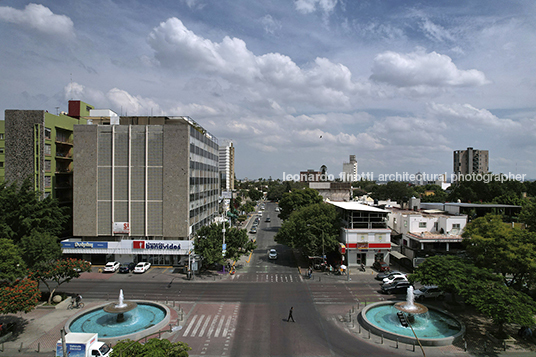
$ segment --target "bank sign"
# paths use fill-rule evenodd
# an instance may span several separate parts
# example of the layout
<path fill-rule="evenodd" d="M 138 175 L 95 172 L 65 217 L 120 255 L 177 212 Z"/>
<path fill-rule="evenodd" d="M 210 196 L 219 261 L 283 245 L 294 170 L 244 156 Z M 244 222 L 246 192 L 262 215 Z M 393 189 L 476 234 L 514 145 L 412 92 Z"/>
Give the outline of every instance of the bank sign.
<path fill-rule="evenodd" d="M 133 243 L 133 249 L 159 250 L 180 250 L 182 241 L 138 241 L 134 240 Z"/>
<path fill-rule="evenodd" d="M 80 241 L 76 241 L 74 242 L 61 242 L 61 244 L 62 248 L 71 249 L 75 248 L 90 249 L 108 249 L 108 242 L 94 242 Z"/>

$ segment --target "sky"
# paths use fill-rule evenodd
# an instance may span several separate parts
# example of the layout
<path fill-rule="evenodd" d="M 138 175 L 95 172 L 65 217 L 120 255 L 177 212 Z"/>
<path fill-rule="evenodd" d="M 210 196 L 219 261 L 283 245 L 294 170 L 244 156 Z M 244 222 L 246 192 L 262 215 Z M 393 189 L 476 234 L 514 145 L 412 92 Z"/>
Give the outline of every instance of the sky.
<path fill-rule="evenodd" d="M 221 141 L 232 140 L 236 150 L 235 169 L 237 178 L 280 178 L 325 165 L 336 178 L 351 155 L 356 155 L 359 172 L 377 180 L 381 174 L 451 174 L 453 170 L 453 151 L 469 148 L 489 150 L 490 172 L 523 175 L 525 179 L 536 179 L 536 4 L 533 0 L 423 1 L 385 0 L 280 0 L 262 1 L 240 0 L 76 0 L 56 0 L 35 2 L 0 0 L 0 109 L 3 116 L 6 109 L 41 109 L 54 113 L 67 110 L 68 99 L 81 100 L 101 109 L 110 109 L 121 115 L 152 115 L 189 116 Z"/>

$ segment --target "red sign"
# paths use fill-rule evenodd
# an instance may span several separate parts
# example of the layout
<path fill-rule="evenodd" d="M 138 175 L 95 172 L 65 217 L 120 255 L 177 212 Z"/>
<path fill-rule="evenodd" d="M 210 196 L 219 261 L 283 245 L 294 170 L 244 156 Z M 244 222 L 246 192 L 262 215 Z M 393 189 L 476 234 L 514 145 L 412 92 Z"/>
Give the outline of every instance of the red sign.
<path fill-rule="evenodd" d="M 357 248 L 360 249 L 368 249 L 369 247 L 369 243 L 357 243 Z"/>
<path fill-rule="evenodd" d="M 145 249 L 145 241 L 133 241 L 133 249 Z"/>
<path fill-rule="evenodd" d="M 391 247 L 391 243 L 369 243 L 369 248 L 372 249 L 390 249 Z"/>

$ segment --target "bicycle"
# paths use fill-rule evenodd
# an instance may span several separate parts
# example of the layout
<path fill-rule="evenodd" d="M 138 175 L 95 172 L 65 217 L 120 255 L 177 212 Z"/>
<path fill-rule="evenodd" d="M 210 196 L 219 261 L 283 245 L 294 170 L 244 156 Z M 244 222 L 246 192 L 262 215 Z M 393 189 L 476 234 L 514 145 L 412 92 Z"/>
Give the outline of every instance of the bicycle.
<path fill-rule="evenodd" d="M 72 302 L 68 305 L 68 309 L 70 310 L 75 309 L 79 309 L 84 307 L 85 306 L 83 302 L 81 302 L 76 305 L 76 304 Z"/>

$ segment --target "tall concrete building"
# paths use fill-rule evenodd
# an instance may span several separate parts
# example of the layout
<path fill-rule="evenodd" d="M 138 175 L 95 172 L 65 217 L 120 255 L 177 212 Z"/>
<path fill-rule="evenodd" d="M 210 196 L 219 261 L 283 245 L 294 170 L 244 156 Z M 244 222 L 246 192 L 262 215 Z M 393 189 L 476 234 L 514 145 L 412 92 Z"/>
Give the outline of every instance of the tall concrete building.
<path fill-rule="evenodd" d="M 234 189 L 235 165 L 235 149 L 232 141 L 227 141 L 222 143 L 219 147 L 219 164 L 220 180 L 221 190 L 224 192 L 232 192 Z"/>
<path fill-rule="evenodd" d="M 73 198 L 73 131 L 74 125 L 85 124 L 86 120 L 82 117 L 88 115 L 93 106 L 80 101 L 69 101 L 69 114 L 63 113 L 57 115 L 51 114 L 44 110 L 5 110 L 5 128 L 0 127 L 1 133 L 0 143 L 3 138 L 5 146 L 2 150 L 5 157 L 5 179 L 7 183 L 20 182 L 30 179 L 36 190 L 42 193 L 43 198 L 50 196 L 59 200 L 60 205 L 71 206 Z"/>
<path fill-rule="evenodd" d="M 202 226 L 212 223 L 218 212 L 219 183 L 218 162 L 218 140 L 188 117 L 160 117 L 120 117 L 120 125 L 79 125 L 74 128 L 76 144 L 74 186 L 74 238 L 62 242 L 63 252 L 97 263 L 113 260 L 123 262 L 136 261 L 147 261 L 156 265 L 180 264 L 187 260 L 192 247 L 190 237 Z"/>
<path fill-rule="evenodd" d="M 343 163 L 343 171 L 342 169 L 343 174 L 342 181 L 348 182 L 352 182 L 357 181 L 358 171 L 358 164 L 356 159 L 356 155 L 350 155 L 348 163 Z"/>
<path fill-rule="evenodd" d="M 454 151 L 453 158 L 453 171 L 455 175 L 462 175 L 475 173 L 476 174 L 480 173 L 481 174 L 489 172 L 489 154 L 488 150 L 476 150 L 471 147 L 468 147 L 467 150 L 460 150 Z"/>

